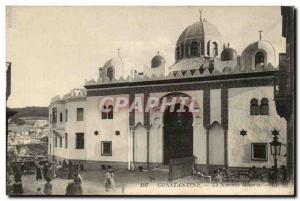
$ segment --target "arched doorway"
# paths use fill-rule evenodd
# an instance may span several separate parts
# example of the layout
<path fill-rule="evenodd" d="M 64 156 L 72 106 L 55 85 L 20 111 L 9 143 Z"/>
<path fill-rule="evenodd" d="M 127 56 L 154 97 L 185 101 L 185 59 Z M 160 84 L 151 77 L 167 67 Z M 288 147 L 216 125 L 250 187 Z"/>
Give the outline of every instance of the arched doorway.
<path fill-rule="evenodd" d="M 188 107 L 184 105 L 183 110 L 179 107 L 182 106 L 178 103 L 179 104 L 175 104 L 174 110 L 172 112 L 172 106 L 168 107 L 165 111 L 163 120 L 164 124 L 163 133 L 164 131 L 164 140 L 163 144 L 164 158 L 164 164 L 169 164 L 169 160 L 173 158 L 180 158 L 193 156 L 193 125 L 192 127 L 193 120 L 193 116 Z M 180 108 L 182 112 L 179 110 Z"/>

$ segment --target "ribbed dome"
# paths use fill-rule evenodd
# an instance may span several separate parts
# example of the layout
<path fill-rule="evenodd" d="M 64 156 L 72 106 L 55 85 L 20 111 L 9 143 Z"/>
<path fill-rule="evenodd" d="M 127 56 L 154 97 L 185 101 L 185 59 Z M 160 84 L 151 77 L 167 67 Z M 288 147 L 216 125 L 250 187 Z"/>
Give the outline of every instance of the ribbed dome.
<path fill-rule="evenodd" d="M 118 67 L 123 68 L 123 62 L 121 57 L 119 56 L 115 56 L 117 57 L 114 57 L 106 62 L 105 63 L 103 67 L 103 68 L 108 67 L 115 67 L 117 69 Z"/>
<path fill-rule="evenodd" d="M 161 55 L 157 55 L 153 57 L 151 61 L 151 68 L 155 68 L 160 66 L 165 63 L 165 61 L 164 57 L 160 56 Z"/>
<path fill-rule="evenodd" d="M 186 40 L 191 39 L 193 39 L 204 40 L 205 35 L 206 36 L 210 36 L 216 38 L 221 38 L 221 35 L 217 28 L 213 25 L 205 21 L 201 20 L 199 21 L 194 23 L 186 28 L 181 34 L 178 39 L 176 44 L 177 46 L 179 45 Z"/>
<path fill-rule="evenodd" d="M 228 48 L 230 47 L 226 48 L 222 51 L 221 56 L 221 61 L 227 61 L 235 59 L 237 57 L 237 53 L 236 50 L 235 50 L 232 48 Z"/>
<path fill-rule="evenodd" d="M 262 59 L 264 60 L 263 62 L 265 66 L 269 65 L 270 64 L 274 67 L 278 67 L 278 60 L 276 50 L 272 44 L 268 41 L 264 40 L 259 40 L 247 46 L 241 55 L 241 69 L 245 70 L 250 69 L 254 70 L 255 69 L 257 65 L 257 61 Z M 257 55 L 261 54 L 263 57 L 258 58 L 259 56 Z"/>
<path fill-rule="evenodd" d="M 260 40 L 258 41 L 253 43 L 249 45 L 248 46 L 243 52 L 242 54 L 244 54 L 250 51 L 262 49 L 268 52 L 275 52 L 275 50 L 273 46 L 269 41 L 265 40 Z"/>
<path fill-rule="evenodd" d="M 118 79 L 122 76 L 124 75 L 124 64 L 122 58 L 120 56 L 116 56 L 107 61 L 105 63 L 103 66 L 100 77 L 101 75 L 102 80 L 104 80 L 108 79 L 109 75 L 116 79 Z M 111 79 L 110 77 L 109 79 Z"/>

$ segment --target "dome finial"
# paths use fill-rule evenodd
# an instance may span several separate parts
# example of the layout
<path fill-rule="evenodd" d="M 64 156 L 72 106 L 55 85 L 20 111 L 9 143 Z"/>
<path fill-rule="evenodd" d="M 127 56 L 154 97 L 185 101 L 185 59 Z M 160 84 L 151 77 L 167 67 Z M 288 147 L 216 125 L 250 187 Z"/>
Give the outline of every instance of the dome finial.
<path fill-rule="evenodd" d="M 120 56 L 120 48 L 117 49 L 118 56 Z"/>
<path fill-rule="evenodd" d="M 259 37 L 260 42 L 262 37 L 262 32 L 263 32 L 261 29 L 260 31 L 258 31 L 260 36 Z"/>
<path fill-rule="evenodd" d="M 157 52 L 157 55 L 159 55 L 159 49 Z"/>
<path fill-rule="evenodd" d="M 199 9 L 199 20 L 202 21 L 202 9 Z"/>

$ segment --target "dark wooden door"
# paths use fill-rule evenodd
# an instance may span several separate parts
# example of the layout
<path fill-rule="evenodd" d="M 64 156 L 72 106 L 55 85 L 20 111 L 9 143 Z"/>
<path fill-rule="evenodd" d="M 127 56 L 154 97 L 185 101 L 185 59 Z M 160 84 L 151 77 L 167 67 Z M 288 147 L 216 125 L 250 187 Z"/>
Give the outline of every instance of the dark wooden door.
<path fill-rule="evenodd" d="M 165 111 L 164 118 L 164 164 L 168 164 L 170 159 L 180 158 L 193 156 L 193 130 L 192 123 L 193 117 L 191 112 L 189 112 L 187 107 L 185 108 L 185 112 L 179 112 L 181 113 L 176 112 L 176 108 L 180 108 L 180 105 L 176 105 L 173 113 L 169 108 Z"/>

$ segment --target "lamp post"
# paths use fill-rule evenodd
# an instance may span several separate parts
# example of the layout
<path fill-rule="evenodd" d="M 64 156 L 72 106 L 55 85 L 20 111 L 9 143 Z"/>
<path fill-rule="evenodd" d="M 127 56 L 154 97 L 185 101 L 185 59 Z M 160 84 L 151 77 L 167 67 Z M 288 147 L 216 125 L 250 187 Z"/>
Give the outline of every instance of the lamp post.
<path fill-rule="evenodd" d="M 280 154 L 281 148 L 282 143 L 278 141 L 279 130 L 278 132 L 275 128 L 272 132 L 273 137 L 273 141 L 268 144 L 270 144 L 271 154 L 272 155 L 274 159 L 274 163 L 275 169 L 274 168 L 275 173 L 274 178 L 275 176 L 275 181 L 277 184 L 277 156 L 281 155 Z"/>

